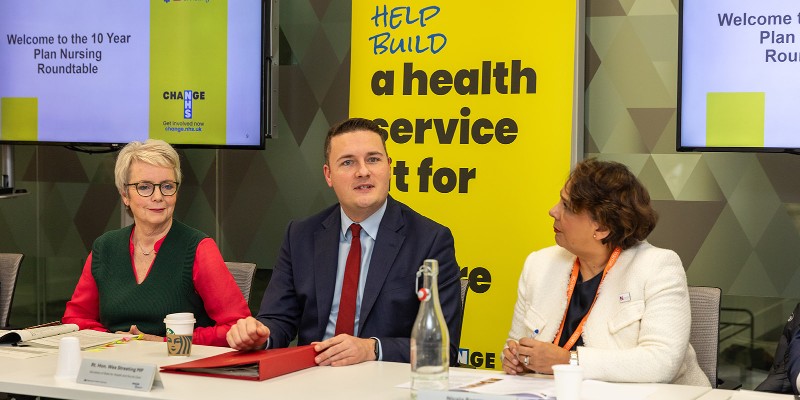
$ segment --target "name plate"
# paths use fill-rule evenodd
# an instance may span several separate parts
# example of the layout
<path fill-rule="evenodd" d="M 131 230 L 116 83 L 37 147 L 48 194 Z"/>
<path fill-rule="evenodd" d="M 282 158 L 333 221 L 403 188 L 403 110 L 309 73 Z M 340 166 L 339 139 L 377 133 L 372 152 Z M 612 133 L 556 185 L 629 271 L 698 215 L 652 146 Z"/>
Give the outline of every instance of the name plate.
<path fill-rule="evenodd" d="M 83 359 L 81 365 L 76 382 L 78 383 L 140 391 L 150 391 L 153 385 L 156 376 L 157 366 L 154 364 L 149 364 L 122 362 L 111 360 L 89 359 Z"/>

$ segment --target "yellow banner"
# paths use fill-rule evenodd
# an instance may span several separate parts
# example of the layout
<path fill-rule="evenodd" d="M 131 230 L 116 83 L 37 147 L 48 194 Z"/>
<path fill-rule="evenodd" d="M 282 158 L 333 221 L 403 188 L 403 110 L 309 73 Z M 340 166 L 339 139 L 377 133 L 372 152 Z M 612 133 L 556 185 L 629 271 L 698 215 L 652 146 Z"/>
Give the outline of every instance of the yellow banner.
<path fill-rule="evenodd" d="M 350 115 L 375 119 L 390 133 L 388 152 L 393 161 L 392 196 L 452 229 L 455 237 L 457 257 L 463 274 L 471 279 L 458 361 L 481 368 L 500 369 L 502 349 L 510 327 L 519 276 L 525 257 L 533 250 L 553 244 L 552 221 L 547 212 L 555 203 L 570 167 L 575 60 L 576 6 L 574 2 L 466 1 L 407 2 L 395 1 L 378 2 L 353 0 Z"/>
<path fill-rule="evenodd" d="M 225 145 L 226 141 L 226 127 L 227 87 L 225 79 L 227 68 L 227 0 L 216 0 L 212 2 L 151 0 L 150 99 L 150 136 L 172 143 Z"/>

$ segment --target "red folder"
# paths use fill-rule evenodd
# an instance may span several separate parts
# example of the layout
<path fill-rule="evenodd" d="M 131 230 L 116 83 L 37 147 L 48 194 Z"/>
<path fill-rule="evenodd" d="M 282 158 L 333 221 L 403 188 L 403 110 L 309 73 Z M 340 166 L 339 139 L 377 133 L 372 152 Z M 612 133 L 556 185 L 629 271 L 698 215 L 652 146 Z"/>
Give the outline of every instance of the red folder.
<path fill-rule="evenodd" d="M 243 352 L 235 351 L 183 363 L 161 366 L 161 372 L 239 379 L 260 381 L 311 367 L 316 366 L 314 359 L 317 354 L 312 345 L 294 347 Z"/>

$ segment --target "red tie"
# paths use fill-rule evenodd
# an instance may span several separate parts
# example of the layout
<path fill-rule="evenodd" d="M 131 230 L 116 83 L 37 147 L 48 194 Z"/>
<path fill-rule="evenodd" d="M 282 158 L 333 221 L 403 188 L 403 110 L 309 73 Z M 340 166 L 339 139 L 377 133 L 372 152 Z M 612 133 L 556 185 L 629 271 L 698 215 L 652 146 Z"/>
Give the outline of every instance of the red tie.
<path fill-rule="evenodd" d="M 351 246 L 347 258 L 343 282 L 335 331 L 335 335 L 344 334 L 354 335 L 354 326 L 356 306 L 356 300 L 360 273 L 361 255 L 360 232 L 361 226 L 353 223 L 350 227 L 352 234 Z"/>

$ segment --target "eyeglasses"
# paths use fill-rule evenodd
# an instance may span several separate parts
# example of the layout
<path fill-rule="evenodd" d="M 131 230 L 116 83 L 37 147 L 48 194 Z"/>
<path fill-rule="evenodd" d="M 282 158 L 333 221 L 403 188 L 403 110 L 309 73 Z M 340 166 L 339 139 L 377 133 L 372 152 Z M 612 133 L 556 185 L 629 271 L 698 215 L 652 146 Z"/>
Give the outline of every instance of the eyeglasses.
<path fill-rule="evenodd" d="M 134 186 L 136 191 L 140 196 L 145 197 L 149 197 L 153 195 L 156 185 L 160 191 L 163 196 L 170 196 L 175 195 L 178 189 L 179 183 L 171 181 L 165 181 L 161 183 L 143 182 L 137 182 L 129 184 L 125 184 L 124 186 Z"/>

